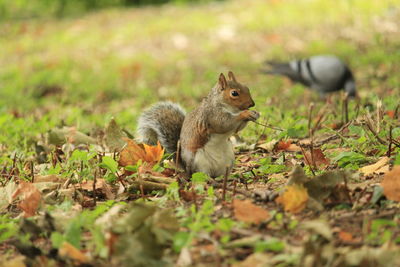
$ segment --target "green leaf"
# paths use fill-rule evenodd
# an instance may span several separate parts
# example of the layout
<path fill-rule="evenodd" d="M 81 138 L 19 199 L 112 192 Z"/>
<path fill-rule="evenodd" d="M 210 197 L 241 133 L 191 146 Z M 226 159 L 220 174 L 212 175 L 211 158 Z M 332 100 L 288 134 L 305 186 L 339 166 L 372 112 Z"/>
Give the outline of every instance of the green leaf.
<path fill-rule="evenodd" d="M 118 164 L 113 158 L 108 156 L 104 156 L 102 159 L 102 162 L 100 163 L 100 167 L 108 169 L 109 171 L 113 173 L 117 172 L 118 168 Z"/>
<path fill-rule="evenodd" d="M 81 248 L 81 245 L 80 244 L 82 232 L 81 227 L 80 219 L 79 217 L 75 219 L 68 225 L 68 226 L 64 236 L 65 236 L 65 240 L 67 241 L 75 247 L 79 249 Z"/>
<path fill-rule="evenodd" d="M 57 232 L 52 232 L 51 235 L 50 240 L 51 238 L 52 246 L 55 248 L 59 248 L 61 245 L 65 240 L 64 236 L 61 233 Z"/>
<path fill-rule="evenodd" d="M 200 172 L 197 172 L 192 174 L 192 178 L 191 179 L 193 183 L 204 183 L 208 180 L 208 176 L 204 173 Z"/>
<path fill-rule="evenodd" d="M 176 233 L 173 239 L 173 248 L 176 252 L 180 252 L 182 248 L 188 245 L 190 241 L 190 234 L 187 232 L 179 232 L 177 233 Z"/>
<path fill-rule="evenodd" d="M 267 251 L 280 252 L 284 250 L 285 246 L 284 242 L 283 242 L 278 239 L 274 238 L 271 238 L 265 241 L 260 241 L 255 244 L 255 252 L 262 252 Z"/>
<path fill-rule="evenodd" d="M 398 153 L 395 158 L 394 163 L 394 165 L 400 165 L 400 153 Z"/>

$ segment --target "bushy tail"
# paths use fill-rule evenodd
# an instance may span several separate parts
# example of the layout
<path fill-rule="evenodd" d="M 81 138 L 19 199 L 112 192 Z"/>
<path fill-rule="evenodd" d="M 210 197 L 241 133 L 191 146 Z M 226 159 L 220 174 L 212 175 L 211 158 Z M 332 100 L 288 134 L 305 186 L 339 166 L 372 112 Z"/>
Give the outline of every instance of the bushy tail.
<path fill-rule="evenodd" d="M 143 112 L 140 116 L 138 120 L 137 132 L 138 136 L 138 141 L 144 143 L 155 146 L 158 140 L 168 153 L 174 153 L 177 149 L 177 145 L 180 135 L 181 129 L 185 116 L 185 111 L 177 104 L 169 102 L 159 102 Z"/>

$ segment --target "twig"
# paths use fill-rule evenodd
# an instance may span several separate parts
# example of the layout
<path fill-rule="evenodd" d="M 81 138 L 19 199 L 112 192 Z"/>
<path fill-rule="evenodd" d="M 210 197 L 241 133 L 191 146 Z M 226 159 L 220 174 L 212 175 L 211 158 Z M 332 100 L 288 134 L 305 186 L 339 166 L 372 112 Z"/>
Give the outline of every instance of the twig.
<path fill-rule="evenodd" d="M 32 160 L 30 163 L 31 177 L 31 183 L 34 183 L 34 177 L 35 179 L 34 172 L 34 163 Z"/>
<path fill-rule="evenodd" d="M 261 133 L 258 137 L 255 143 L 256 144 L 257 144 L 264 134 L 265 132 L 266 127 L 267 129 L 266 125 L 261 125 L 259 122 L 258 124 L 264 127 L 263 128 L 263 129 Z M 266 120 L 266 124 L 269 124 L 267 122 Z"/>
<path fill-rule="evenodd" d="M 314 103 L 312 103 L 314 102 L 310 103 L 309 109 L 308 124 L 308 128 L 310 131 L 311 127 L 311 123 L 312 113 L 314 107 Z"/>
<path fill-rule="evenodd" d="M 94 173 L 93 190 L 93 194 L 94 206 L 96 206 L 96 200 L 97 202 L 96 197 L 96 189 L 97 175 L 97 171 L 96 169 Z"/>
<path fill-rule="evenodd" d="M 236 193 L 236 189 L 237 183 L 236 178 L 233 182 L 233 199 L 235 197 Z"/>
<path fill-rule="evenodd" d="M 308 123 L 308 127 L 310 139 L 310 151 L 311 159 L 313 166 L 313 168 L 316 168 L 316 166 L 314 158 L 314 147 L 313 142 L 314 144 L 313 138 L 312 121 L 312 114 L 314 107 L 314 103 L 311 103 L 309 109 Z M 303 154 L 306 159 L 306 156 L 304 152 Z M 314 174 L 315 177 L 314 171 L 311 172 Z M 308 159 L 307 160 L 308 162 Z M 311 169 L 311 166 L 310 167 Z"/>
<path fill-rule="evenodd" d="M 400 104 L 398 104 L 395 109 L 394 114 L 394 119 L 397 120 L 398 118 L 398 113 L 400 106 Z"/>
<path fill-rule="evenodd" d="M 344 98 L 344 103 L 343 101 L 344 106 L 345 118 L 345 123 L 348 123 L 349 119 L 348 110 L 348 94 L 346 91 Z"/>
<path fill-rule="evenodd" d="M 383 140 L 382 138 L 378 136 L 378 133 L 374 130 L 372 125 L 370 116 L 367 115 L 366 118 L 366 123 L 367 121 L 366 125 L 367 127 L 379 142 L 384 145 L 387 145 L 387 141 Z"/>
<path fill-rule="evenodd" d="M 128 191 L 137 190 L 138 188 L 141 192 L 142 197 L 145 199 L 144 196 L 144 192 L 156 190 L 166 190 L 167 186 L 166 184 L 150 182 L 148 181 L 135 181 L 129 186 Z"/>
<path fill-rule="evenodd" d="M 307 164 L 310 168 L 311 171 L 314 177 L 316 175 L 313 169 L 313 167 L 309 161 L 302 146 L 300 145 L 301 150 L 305 160 Z"/>
<path fill-rule="evenodd" d="M 382 127 L 380 127 L 382 116 L 382 101 L 379 99 L 378 98 L 377 105 L 377 130 L 376 130 L 379 135 L 380 129 Z"/>
<path fill-rule="evenodd" d="M 284 131 L 284 129 L 277 127 L 276 127 L 269 125 L 260 123 L 256 121 L 251 121 L 259 125 L 269 128 L 280 131 Z"/>
<path fill-rule="evenodd" d="M 393 142 L 392 133 L 393 127 L 394 126 L 390 125 L 389 132 L 389 142 L 388 146 L 387 157 L 389 157 L 390 159 L 392 147 Z"/>
<path fill-rule="evenodd" d="M 225 201 L 226 193 L 227 181 L 229 173 L 229 169 L 227 166 L 226 171 L 224 176 L 223 187 L 222 200 Z"/>
<path fill-rule="evenodd" d="M 175 162 L 175 171 L 174 176 L 177 175 L 179 163 L 180 153 L 180 140 L 178 140 L 177 145 L 176 155 Z"/>

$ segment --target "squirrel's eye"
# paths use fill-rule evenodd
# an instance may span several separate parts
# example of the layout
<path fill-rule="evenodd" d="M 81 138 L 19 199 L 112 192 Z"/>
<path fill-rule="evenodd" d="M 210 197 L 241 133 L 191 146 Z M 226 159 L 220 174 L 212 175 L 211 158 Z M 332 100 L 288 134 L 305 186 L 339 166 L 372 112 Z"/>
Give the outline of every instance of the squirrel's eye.
<path fill-rule="evenodd" d="M 233 90 L 232 89 L 231 94 L 234 98 L 235 97 L 239 96 L 239 93 L 237 91 Z"/>

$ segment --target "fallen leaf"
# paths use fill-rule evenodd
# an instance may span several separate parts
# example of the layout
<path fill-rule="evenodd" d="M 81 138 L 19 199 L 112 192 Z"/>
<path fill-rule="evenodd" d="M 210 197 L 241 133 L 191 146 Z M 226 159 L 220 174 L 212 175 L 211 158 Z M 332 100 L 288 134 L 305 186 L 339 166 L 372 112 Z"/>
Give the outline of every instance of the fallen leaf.
<path fill-rule="evenodd" d="M 350 242 L 354 242 L 354 239 L 352 234 L 348 232 L 344 231 L 340 231 L 338 234 L 339 239 L 343 240 L 341 241 Z"/>
<path fill-rule="evenodd" d="M 395 115 L 395 111 L 393 110 L 389 110 L 385 112 L 387 116 L 393 119 Z"/>
<path fill-rule="evenodd" d="M 276 200 L 277 203 L 283 205 L 286 212 L 287 211 L 293 213 L 298 213 L 302 211 L 306 206 L 308 199 L 308 195 L 307 190 L 303 185 L 299 185 L 295 184 L 293 185 L 287 186 L 286 189 L 283 194 L 279 196 Z"/>
<path fill-rule="evenodd" d="M 35 175 L 34 182 L 34 183 L 47 182 L 61 182 L 66 181 L 66 178 L 52 174 L 53 175 Z"/>
<path fill-rule="evenodd" d="M 250 255 L 243 261 L 238 263 L 235 263 L 231 266 L 236 267 L 256 267 L 267 266 L 271 266 L 272 258 L 270 255 L 263 253 L 254 253 Z"/>
<path fill-rule="evenodd" d="M 233 201 L 234 215 L 237 220 L 245 222 L 253 223 L 257 224 L 268 219 L 270 217 L 268 211 L 260 207 L 255 205 L 249 200 L 244 200 L 234 199 Z"/>
<path fill-rule="evenodd" d="M 398 201 L 400 201 L 400 166 L 394 166 L 392 170 L 385 175 L 381 185 L 383 188 L 383 192 L 386 197 L 387 198 L 391 200 Z"/>
<path fill-rule="evenodd" d="M 62 257 L 64 257 L 72 259 L 79 262 L 80 263 L 85 263 L 89 262 L 89 261 L 86 255 L 69 243 L 64 241 L 58 251 L 59 255 Z"/>
<path fill-rule="evenodd" d="M 267 151 L 268 152 L 270 152 L 274 150 L 275 146 L 278 142 L 278 141 L 274 139 L 271 141 L 266 143 L 258 144 L 257 147 L 260 148 L 261 148 Z"/>
<path fill-rule="evenodd" d="M 321 149 L 317 148 L 319 149 L 313 149 L 313 154 L 311 154 L 311 151 L 306 151 L 304 155 L 307 165 L 308 163 L 314 166 L 326 166 L 330 164 L 330 163 L 329 159 L 327 159 Z"/>
<path fill-rule="evenodd" d="M 95 144 L 97 140 L 79 131 L 77 131 L 75 127 L 63 127 L 62 129 L 58 128 L 51 130 L 48 134 L 48 141 L 50 144 L 57 145 L 61 145 L 66 143 L 81 144 Z"/>
<path fill-rule="evenodd" d="M 130 165 L 134 165 L 140 160 L 147 163 L 148 166 L 153 166 L 161 160 L 165 150 L 161 146 L 159 141 L 156 146 L 152 146 L 144 144 L 138 144 L 131 139 L 127 138 L 122 138 L 128 143 L 120 153 L 119 165 L 124 167 Z"/>
<path fill-rule="evenodd" d="M 306 221 L 302 222 L 300 226 L 301 228 L 309 230 L 323 237 L 327 240 L 332 240 L 333 234 L 332 235 L 332 230 L 329 224 L 329 223 L 324 220 L 316 219 L 318 220 L 314 220 Z"/>
<path fill-rule="evenodd" d="M 13 199 L 13 194 L 17 188 L 19 186 L 13 181 L 9 181 L 6 186 L 2 187 L 0 187 L 0 212 L 4 212 L 4 211 L 11 203 Z"/>
<path fill-rule="evenodd" d="M 371 165 L 365 166 L 359 169 L 359 172 L 363 173 L 364 175 L 368 175 L 376 173 L 376 174 L 383 173 L 389 171 L 389 167 L 388 169 L 390 158 L 388 157 L 382 157 L 380 160 L 375 163 Z"/>
<path fill-rule="evenodd" d="M 294 144 L 291 143 L 291 140 L 285 141 L 281 140 L 283 141 L 278 142 L 275 147 L 275 150 L 278 151 L 296 152 L 301 151 L 301 149 L 298 145 Z"/>
<path fill-rule="evenodd" d="M 12 198 L 13 200 L 17 198 L 19 196 L 21 196 L 21 201 L 20 201 L 18 206 L 24 211 L 24 217 L 29 217 L 34 216 L 39 206 L 41 199 L 41 195 L 40 191 L 36 188 L 34 184 L 22 181 L 21 181 L 16 191 L 13 193 Z"/>
<path fill-rule="evenodd" d="M 0 259 L 0 266 L 9 267 L 26 267 L 25 261 L 27 260 L 25 256 L 19 255 L 17 256 L 13 256 L 15 257 L 7 261 L 2 261 L 4 260 Z M 4 255 L 3 258 L 5 258 Z"/>
<path fill-rule="evenodd" d="M 107 182 L 103 179 L 98 178 L 97 180 L 96 178 L 96 187 L 95 185 L 96 191 L 101 189 L 101 191 L 105 196 L 106 194 L 107 199 L 114 199 L 115 197 L 115 196 L 112 192 L 110 186 L 106 183 Z M 81 188 L 90 192 L 94 191 L 93 190 L 93 186 L 94 182 L 93 180 L 89 180 L 82 183 L 81 184 Z"/>
<path fill-rule="evenodd" d="M 111 152 L 117 151 L 121 151 L 121 150 L 126 144 L 126 143 L 123 139 L 124 135 L 122 131 L 113 118 L 107 126 L 105 130 L 105 143 Z"/>

